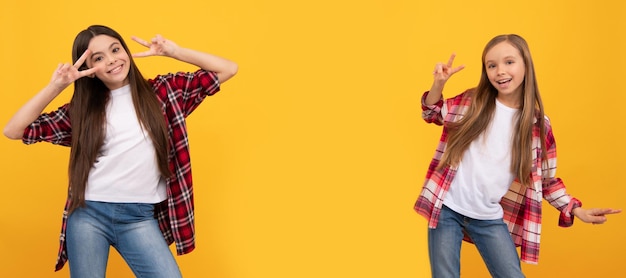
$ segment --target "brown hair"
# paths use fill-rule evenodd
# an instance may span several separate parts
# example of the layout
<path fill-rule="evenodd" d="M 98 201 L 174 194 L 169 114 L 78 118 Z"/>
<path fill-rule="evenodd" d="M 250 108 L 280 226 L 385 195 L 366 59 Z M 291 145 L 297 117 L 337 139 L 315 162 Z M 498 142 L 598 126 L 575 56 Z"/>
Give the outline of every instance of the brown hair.
<path fill-rule="evenodd" d="M 533 125 L 537 124 L 540 128 L 540 137 L 542 152 L 542 158 L 546 161 L 545 129 L 544 110 L 537 84 L 533 63 L 528 45 L 522 37 L 514 34 L 496 36 L 488 42 L 483 51 L 482 58 L 482 70 L 480 82 L 477 87 L 471 90 L 470 95 L 472 99 L 469 109 L 460 121 L 448 123 L 449 135 L 446 149 L 439 165 L 439 169 L 446 165 L 457 165 L 461 160 L 464 153 L 473 141 L 486 130 L 493 116 L 495 109 L 495 102 L 498 92 L 488 79 L 485 62 L 485 57 L 488 51 L 496 45 L 502 42 L 508 42 L 519 51 L 525 64 L 525 78 L 520 99 L 520 105 L 517 116 L 517 121 L 513 137 L 510 168 L 523 185 L 531 185 L 530 176 L 533 164 L 532 151 L 532 139 Z"/>
<path fill-rule="evenodd" d="M 69 164 L 69 178 L 70 212 L 80 206 L 84 206 L 84 198 L 86 185 L 89 173 L 97 158 L 104 141 L 106 126 L 106 104 L 110 97 L 110 91 L 101 80 L 96 77 L 92 78 L 78 78 L 74 83 L 74 93 L 70 103 L 69 113 L 72 124 L 72 139 Z M 150 85 L 143 77 L 137 67 L 123 38 L 114 30 L 106 26 L 92 25 L 78 34 L 73 42 L 72 57 L 74 64 L 88 48 L 89 43 L 94 36 L 105 35 L 117 39 L 125 50 L 129 54 L 130 68 L 128 75 L 132 98 L 138 119 L 142 126 L 148 133 L 154 146 L 159 170 L 164 177 L 172 176 L 168 164 L 168 132 L 165 120 L 161 109 L 161 105 Z M 83 64 L 82 69 L 87 67 Z"/>

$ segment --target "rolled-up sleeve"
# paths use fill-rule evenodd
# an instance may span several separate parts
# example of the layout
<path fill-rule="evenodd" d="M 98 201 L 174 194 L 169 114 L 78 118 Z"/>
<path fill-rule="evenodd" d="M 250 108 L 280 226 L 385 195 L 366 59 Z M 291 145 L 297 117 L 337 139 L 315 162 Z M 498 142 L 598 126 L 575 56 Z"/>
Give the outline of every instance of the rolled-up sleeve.
<path fill-rule="evenodd" d="M 430 91 L 426 91 L 423 95 L 421 99 L 422 113 L 422 118 L 428 123 L 433 123 L 439 125 L 443 125 L 443 117 L 441 111 L 444 103 L 442 98 L 432 105 L 425 105 L 425 101 Z"/>
<path fill-rule="evenodd" d="M 65 105 L 52 112 L 42 114 L 24 130 L 24 134 L 22 140 L 24 144 L 33 144 L 39 142 L 47 142 L 58 145 L 67 146 L 71 146 L 71 123 L 68 110 L 69 104 L 65 104 Z"/>
<path fill-rule="evenodd" d="M 216 73 L 200 69 L 195 72 L 178 72 L 174 74 L 160 75 L 153 79 L 149 80 L 158 96 L 164 102 L 175 103 L 176 109 L 181 111 L 186 118 L 194 111 L 207 96 L 211 96 L 220 91 L 220 84 Z"/>

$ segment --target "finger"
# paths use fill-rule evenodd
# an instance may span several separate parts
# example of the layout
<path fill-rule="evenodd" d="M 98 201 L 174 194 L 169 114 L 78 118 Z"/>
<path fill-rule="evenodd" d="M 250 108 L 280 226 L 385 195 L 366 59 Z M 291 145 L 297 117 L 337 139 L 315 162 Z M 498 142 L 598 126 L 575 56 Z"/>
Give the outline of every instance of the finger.
<path fill-rule="evenodd" d="M 56 71 L 58 75 L 59 74 L 62 75 L 67 73 L 69 69 L 76 69 L 72 67 L 74 66 L 68 63 L 62 63 L 61 65 L 60 63 Z"/>
<path fill-rule="evenodd" d="M 597 217 L 593 217 L 591 222 L 594 224 L 602 224 L 606 222 L 607 220 L 607 218 L 603 216 L 595 216 Z"/>
<path fill-rule="evenodd" d="M 140 44 L 146 47 L 150 47 L 150 43 L 149 43 L 146 41 L 142 39 L 135 36 L 132 36 L 131 39 Z"/>
<path fill-rule="evenodd" d="M 435 67 L 435 69 L 433 73 L 435 74 L 439 74 L 442 73 L 443 69 L 443 67 L 442 63 L 437 63 Z"/>
<path fill-rule="evenodd" d="M 61 69 L 62 69 L 64 64 L 63 63 L 59 63 L 56 69 L 55 68 L 55 73 L 57 74 L 61 74 Z"/>
<path fill-rule="evenodd" d="M 447 65 L 448 67 L 452 67 L 453 62 L 456 56 L 456 54 L 454 53 L 452 53 L 448 61 Z"/>
<path fill-rule="evenodd" d="M 605 214 L 614 214 L 621 213 L 622 210 L 620 209 L 611 209 L 610 211 Z"/>
<path fill-rule="evenodd" d="M 84 63 L 87 58 L 87 56 L 91 54 L 91 52 L 88 48 L 79 58 L 74 65 L 74 66 L 76 69 L 80 68 L 80 66 Z"/>
<path fill-rule="evenodd" d="M 152 55 L 150 51 L 143 51 L 145 52 L 140 52 L 132 54 L 132 57 L 136 58 L 147 57 Z"/>
<path fill-rule="evenodd" d="M 450 70 L 450 74 L 453 74 L 458 72 L 465 68 L 465 66 L 463 65 L 460 66 L 455 68 L 453 68 Z"/>
<path fill-rule="evenodd" d="M 614 214 L 619 213 L 622 211 L 618 209 L 595 209 L 594 211 L 593 209 L 593 214 L 596 215 Z"/>
<path fill-rule="evenodd" d="M 157 34 L 153 40 L 153 42 L 157 43 L 157 44 L 161 43 L 161 44 L 165 42 L 165 39 L 159 34 Z"/>
<path fill-rule="evenodd" d="M 104 66 L 99 66 L 95 67 L 85 70 L 79 72 L 79 76 L 81 77 L 88 76 L 94 74 L 104 68 Z"/>

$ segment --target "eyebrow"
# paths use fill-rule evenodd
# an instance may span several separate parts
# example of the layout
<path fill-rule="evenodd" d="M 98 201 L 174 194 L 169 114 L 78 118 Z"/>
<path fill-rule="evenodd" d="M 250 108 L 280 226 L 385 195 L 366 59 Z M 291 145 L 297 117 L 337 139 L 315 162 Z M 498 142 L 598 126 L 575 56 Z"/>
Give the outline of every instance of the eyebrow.
<path fill-rule="evenodd" d="M 90 55 L 90 59 L 94 57 L 92 56 L 94 56 L 98 54 L 102 53 L 102 51 L 97 51 L 99 52 L 93 52 L 91 56 Z M 116 44 L 121 44 L 118 42 L 114 42 L 107 48 L 109 49 L 113 48 Z"/>
<path fill-rule="evenodd" d="M 513 58 L 516 59 L 516 56 L 512 55 L 508 55 L 510 56 L 505 56 L 504 59 L 509 59 Z M 485 63 L 494 62 L 493 60 L 486 60 Z"/>

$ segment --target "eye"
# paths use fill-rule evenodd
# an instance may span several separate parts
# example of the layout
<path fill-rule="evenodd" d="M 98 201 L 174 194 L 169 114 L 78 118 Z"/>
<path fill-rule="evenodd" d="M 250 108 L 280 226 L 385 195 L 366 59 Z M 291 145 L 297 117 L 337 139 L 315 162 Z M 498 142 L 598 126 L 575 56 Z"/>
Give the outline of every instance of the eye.
<path fill-rule="evenodd" d="M 104 58 L 101 56 L 97 56 L 93 58 L 94 63 L 95 62 L 98 62 L 102 60 Z"/>
<path fill-rule="evenodd" d="M 511 60 L 507 61 L 506 60 L 506 64 L 510 65 L 511 64 L 515 63 L 515 61 Z"/>
<path fill-rule="evenodd" d="M 487 67 L 489 69 L 493 68 L 496 66 L 493 64 L 488 64 Z"/>
<path fill-rule="evenodd" d="M 118 47 L 116 47 L 111 50 L 113 51 L 111 52 L 116 53 L 120 51 L 120 48 Z"/>

